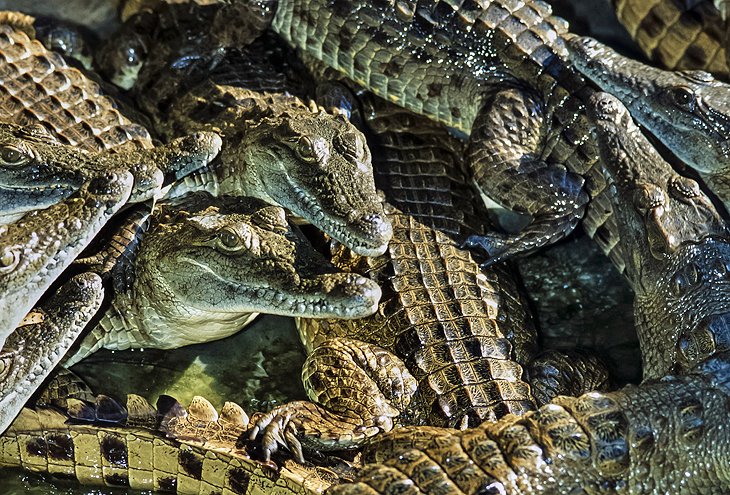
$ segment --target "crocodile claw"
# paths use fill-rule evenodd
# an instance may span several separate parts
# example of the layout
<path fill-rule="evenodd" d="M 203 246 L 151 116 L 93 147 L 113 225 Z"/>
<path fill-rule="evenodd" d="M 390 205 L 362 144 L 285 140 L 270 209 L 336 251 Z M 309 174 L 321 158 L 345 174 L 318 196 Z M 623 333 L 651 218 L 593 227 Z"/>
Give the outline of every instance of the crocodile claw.
<path fill-rule="evenodd" d="M 261 446 L 263 450 L 264 460 L 268 463 L 271 459 L 271 455 L 275 453 L 279 450 L 279 446 L 284 447 L 292 453 L 299 463 L 305 463 L 301 442 L 297 438 L 298 430 L 297 411 L 296 402 L 276 408 L 276 409 L 257 418 L 253 418 L 253 424 L 249 434 L 249 439 L 254 440 L 261 434 Z"/>

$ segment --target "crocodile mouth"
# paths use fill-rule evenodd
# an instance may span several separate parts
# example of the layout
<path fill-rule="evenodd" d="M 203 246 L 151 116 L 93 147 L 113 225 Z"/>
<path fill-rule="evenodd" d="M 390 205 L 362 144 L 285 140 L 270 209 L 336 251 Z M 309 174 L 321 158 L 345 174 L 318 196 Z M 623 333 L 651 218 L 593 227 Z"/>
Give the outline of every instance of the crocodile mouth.
<path fill-rule="evenodd" d="M 217 281 L 218 287 L 225 287 L 227 293 L 232 295 L 225 309 L 202 308 L 195 300 L 189 301 L 189 305 L 203 312 L 230 313 L 255 312 L 295 317 L 355 319 L 371 315 L 377 310 L 382 291 L 375 282 L 358 274 L 339 272 L 325 259 L 320 255 L 314 258 L 321 258 L 317 273 L 306 273 L 314 271 L 306 266 L 298 266 L 297 277 L 282 283 L 279 287 L 274 287 L 264 277 L 259 281 L 242 281 L 222 275 L 209 266 L 189 257 L 185 257 L 180 260 L 195 267 Z M 295 267 L 278 265 L 278 269 L 293 271 Z"/>
<path fill-rule="evenodd" d="M 298 207 L 294 213 L 317 227 L 356 253 L 363 256 L 379 256 L 385 253 L 393 233 L 391 224 L 383 214 L 374 213 L 360 216 L 354 216 L 351 221 L 344 217 L 326 212 L 310 194 L 300 188 L 295 188 L 295 192 L 299 202 Z"/>

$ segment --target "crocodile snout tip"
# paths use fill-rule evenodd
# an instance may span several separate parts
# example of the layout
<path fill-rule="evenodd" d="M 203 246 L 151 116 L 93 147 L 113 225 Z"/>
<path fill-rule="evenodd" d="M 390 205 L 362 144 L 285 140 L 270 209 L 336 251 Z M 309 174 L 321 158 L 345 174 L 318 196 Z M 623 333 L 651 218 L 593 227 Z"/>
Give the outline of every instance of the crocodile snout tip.
<path fill-rule="evenodd" d="M 362 244 L 352 249 L 358 254 L 365 256 L 379 256 L 384 254 L 393 235 L 393 229 L 391 223 L 384 214 L 374 213 L 361 216 L 353 222 L 354 227 L 359 231 L 362 239 L 367 239 L 367 243 Z"/>
<path fill-rule="evenodd" d="M 588 111 L 589 115 L 593 120 L 610 120 L 612 121 L 621 116 L 626 110 L 622 103 L 614 96 L 605 92 L 594 93 L 590 98 Z"/>

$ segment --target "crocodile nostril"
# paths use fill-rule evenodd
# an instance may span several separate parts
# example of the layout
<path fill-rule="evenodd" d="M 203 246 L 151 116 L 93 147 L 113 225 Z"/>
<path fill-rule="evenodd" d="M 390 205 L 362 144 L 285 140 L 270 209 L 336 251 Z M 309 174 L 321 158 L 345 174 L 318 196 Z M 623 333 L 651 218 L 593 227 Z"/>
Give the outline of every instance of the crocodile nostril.
<path fill-rule="evenodd" d="M 369 214 L 361 218 L 359 223 L 368 227 L 377 238 L 383 242 L 388 242 L 392 237 L 393 233 L 392 226 L 388 219 L 382 215 L 376 214 Z"/>

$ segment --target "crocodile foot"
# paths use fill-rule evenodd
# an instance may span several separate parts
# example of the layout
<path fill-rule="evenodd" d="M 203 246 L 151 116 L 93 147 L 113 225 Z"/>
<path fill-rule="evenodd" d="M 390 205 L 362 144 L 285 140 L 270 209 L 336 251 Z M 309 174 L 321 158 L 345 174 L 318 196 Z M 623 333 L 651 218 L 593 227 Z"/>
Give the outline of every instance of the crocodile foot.
<path fill-rule="evenodd" d="M 275 453 L 282 447 L 290 451 L 301 464 L 305 462 L 301 443 L 296 436 L 301 429 L 301 419 L 297 413 L 303 409 L 315 404 L 304 401 L 295 401 L 276 408 L 268 413 L 252 418 L 252 425 L 249 435 L 249 440 L 255 440 L 261 434 L 261 445 L 265 461 L 271 461 L 271 455 Z"/>
<path fill-rule="evenodd" d="M 303 452 L 347 450 L 359 447 L 368 438 L 393 428 L 393 419 L 388 416 L 380 416 L 371 424 L 364 424 L 362 419 L 352 414 L 339 414 L 331 412 L 317 404 L 307 401 L 294 401 L 278 407 L 268 413 L 253 418 L 249 429 L 249 440 L 256 440 L 258 436 L 265 461 L 270 461 L 271 455 L 277 452 L 280 446 L 289 450 L 300 463 L 304 463 L 305 459 Z"/>

